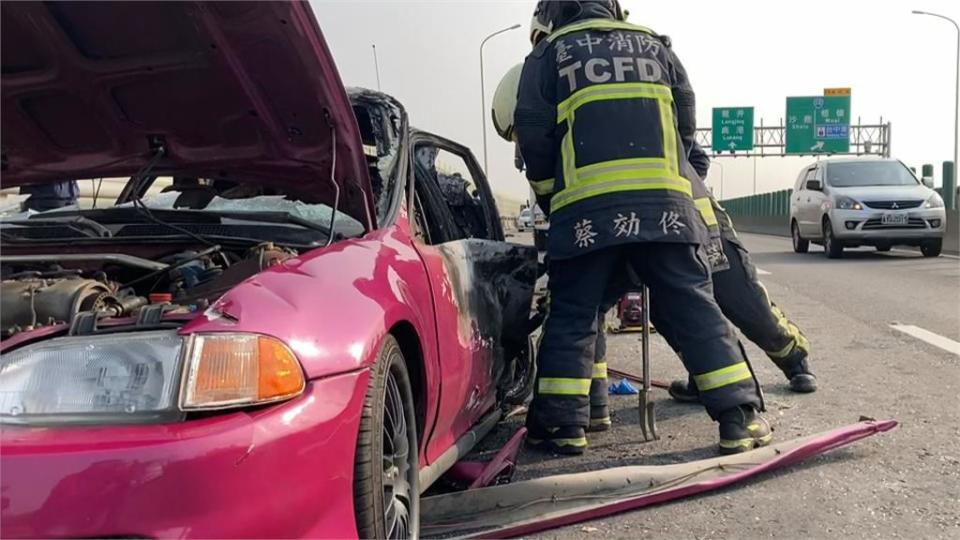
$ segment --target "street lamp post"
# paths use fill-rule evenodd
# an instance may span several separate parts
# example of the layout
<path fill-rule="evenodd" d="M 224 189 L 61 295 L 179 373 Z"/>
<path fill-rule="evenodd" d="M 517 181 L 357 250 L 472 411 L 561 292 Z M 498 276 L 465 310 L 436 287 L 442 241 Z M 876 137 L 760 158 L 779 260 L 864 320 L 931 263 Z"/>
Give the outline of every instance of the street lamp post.
<path fill-rule="evenodd" d="M 487 175 L 488 171 L 487 131 L 486 127 L 488 115 L 485 103 L 485 89 L 483 59 L 483 48 L 487 41 L 496 36 L 503 33 L 520 28 L 521 24 L 514 24 L 514 25 L 497 31 L 485 37 L 481 42 L 479 50 L 480 62 L 481 103 L 483 144 L 484 164 L 484 174 Z"/>
<path fill-rule="evenodd" d="M 953 24 L 957 32 L 957 53 L 955 61 L 953 65 L 955 70 L 956 82 L 955 81 L 954 120 L 955 127 L 954 132 L 953 157 L 954 171 L 960 166 L 958 162 L 958 147 L 960 147 L 960 138 L 957 137 L 960 132 L 960 26 L 955 20 L 943 15 L 913 9 L 912 14 L 927 15 L 945 20 Z M 957 173 L 955 171 L 954 176 L 956 181 Z"/>
<path fill-rule="evenodd" d="M 720 167 L 720 181 L 719 200 L 723 200 L 724 182 L 724 168 L 722 163 L 718 160 L 712 160 L 711 164 L 714 164 Z"/>
<path fill-rule="evenodd" d="M 376 45 L 372 43 L 373 57 L 375 68 L 377 87 L 378 91 L 381 91 L 380 73 L 378 60 L 376 46 Z"/>

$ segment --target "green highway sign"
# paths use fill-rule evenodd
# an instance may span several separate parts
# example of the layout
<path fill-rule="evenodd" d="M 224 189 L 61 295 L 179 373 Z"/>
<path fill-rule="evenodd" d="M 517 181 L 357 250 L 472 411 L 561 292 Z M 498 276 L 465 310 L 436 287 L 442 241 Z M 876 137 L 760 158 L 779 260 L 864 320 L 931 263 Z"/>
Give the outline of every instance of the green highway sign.
<path fill-rule="evenodd" d="M 850 95 L 830 95 L 828 96 L 788 97 L 786 107 L 785 150 L 787 154 L 814 154 L 845 153 L 849 151 Z"/>
<path fill-rule="evenodd" d="M 713 108 L 712 135 L 712 151 L 717 152 L 745 150 L 753 150 L 754 114 L 754 107 L 730 107 L 726 108 Z"/>

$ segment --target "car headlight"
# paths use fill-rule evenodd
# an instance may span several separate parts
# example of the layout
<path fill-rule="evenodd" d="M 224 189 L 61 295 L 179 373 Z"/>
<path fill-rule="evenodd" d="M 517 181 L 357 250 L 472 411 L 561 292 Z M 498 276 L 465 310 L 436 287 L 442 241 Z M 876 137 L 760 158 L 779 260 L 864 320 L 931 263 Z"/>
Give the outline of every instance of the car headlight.
<path fill-rule="evenodd" d="M 173 331 L 146 332 L 57 338 L 18 349 L 0 358 L 0 424 L 105 424 L 180 421 L 187 411 L 232 408 L 279 401 L 299 395 L 305 387 L 305 379 L 299 363 L 288 347 L 276 339 L 260 335 L 233 333 L 196 335 L 184 338 Z"/>
<path fill-rule="evenodd" d="M 836 208 L 846 210 L 862 210 L 863 206 L 857 201 L 849 197 L 845 196 L 840 196 L 836 198 Z"/>
<path fill-rule="evenodd" d="M 934 192 L 927 200 L 924 204 L 924 208 L 944 208 L 944 202 L 941 196 Z"/>
<path fill-rule="evenodd" d="M 180 381 L 180 363 L 183 339 L 171 330 L 139 333 L 65 337 L 53 339 L 18 349 L 0 357 L 0 420 L 4 423 L 35 424 L 56 423 L 119 423 L 175 419 L 182 414 L 177 407 L 177 393 Z"/>

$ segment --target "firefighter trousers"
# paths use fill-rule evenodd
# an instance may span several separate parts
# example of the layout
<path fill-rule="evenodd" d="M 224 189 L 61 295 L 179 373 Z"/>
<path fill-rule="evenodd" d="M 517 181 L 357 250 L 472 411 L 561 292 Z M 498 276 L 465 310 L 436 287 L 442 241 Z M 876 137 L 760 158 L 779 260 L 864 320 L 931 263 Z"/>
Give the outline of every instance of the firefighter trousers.
<path fill-rule="evenodd" d="M 686 368 L 694 376 L 701 393 L 701 401 L 714 420 L 725 410 L 740 405 L 762 406 L 759 388 L 735 338 L 734 329 L 723 316 L 714 298 L 709 269 L 702 253 L 696 245 L 675 243 L 635 243 L 604 248 L 583 256 L 551 261 L 548 285 L 550 300 L 538 357 L 538 376 L 528 418 L 528 424 L 544 427 L 588 426 L 590 417 L 590 393 L 596 356 L 597 331 L 601 331 L 599 311 L 612 283 L 629 283 L 623 279 L 629 265 L 651 290 L 651 299 L 660 298 L 662 316 L 669 320 Z M 627 290 L 623 285 L 616 297 Z"/>
<path fill-rule="evenodd" d="M 758 279 L 756 269 L 750 260 L 748 252 L 734 241 L 724 238 L 723 248 L 730 263 L 730 269 L 713 274 L 714 293 L 716 301 L 724 315 L 749 340 L 761 348 L 774 363 L 789 377 L 791 371 L 799 367 L 806 371 L 806 362 L 809 351 L 809 343 L 796 324 L 789 320 L 777 306 L 771 302 L 765 288 Z M 671 330 L 669 321 L 661 311 L 661 302 L 651 302 L 651 320 L 672 348 L 677 352 L 681 351 L 678 339 Z"/>

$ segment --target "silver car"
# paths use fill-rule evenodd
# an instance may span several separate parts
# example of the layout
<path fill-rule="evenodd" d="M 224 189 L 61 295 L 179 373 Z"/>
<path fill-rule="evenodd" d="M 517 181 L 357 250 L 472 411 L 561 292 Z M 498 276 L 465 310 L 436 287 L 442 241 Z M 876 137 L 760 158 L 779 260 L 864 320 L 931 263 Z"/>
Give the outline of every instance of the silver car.
<path fill-rule="evenodd" d="M 527 230 L 532 229 L 534 222 L 533 213 L 529 207 L 521 210 L 517 219 L 517 229 L 519 232 L 523 232 Z"/>
<path fill-rule="evenodd" d="M 798 177 L 791 200 L 790 217 L 794 251 L 806 253 L 810 242 L 823 245 L 829 258 L 841 258 L 845 247 L 875 246 L 878 251 L 888 251 L 894 245 L 919 246 L 925 257 L 940 256 L 946 223 L 944 204 L 940 196 L 927 185 L 933 183 L 927 179 L 922 182 L 899 160 L 874 158 L 870 159 L 833 159 L 821 161 L 804 168 Z"/>

